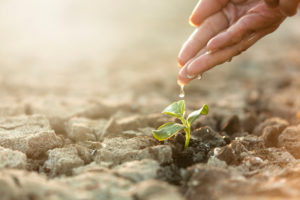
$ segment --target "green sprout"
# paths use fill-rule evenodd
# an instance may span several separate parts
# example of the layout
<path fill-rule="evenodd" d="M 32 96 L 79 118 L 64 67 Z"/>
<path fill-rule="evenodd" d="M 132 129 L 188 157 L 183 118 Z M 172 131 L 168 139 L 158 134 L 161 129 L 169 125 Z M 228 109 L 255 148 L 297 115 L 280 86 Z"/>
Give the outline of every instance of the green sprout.
<path fill-rule="evenodd" d="M 201 109 L 194 111 L 188 115 L 187 119 L 186 120 L 184 116 L 185 114 L 185 103 L 184 99 L 179 101 L 175 102 L 170 105 L 166 108 L 164 109 L 162 113 L 168 115 L 172 116 L 181 120 L 182 124 L 171 122 L 164 124 L 158 128 L 159 129 L 152 131 L 153 135 L 157 140 L 162 141 L 166 140 L 173 136 L 177 133 L 182 130 L 184 130 L 186 134 L 185 148 L 187 148 L 189 145 L 190 138 L 191 128 L 192 123 L 201 115 L 207 115 L 208 113 L 208 106 L 205 104 Z"/>

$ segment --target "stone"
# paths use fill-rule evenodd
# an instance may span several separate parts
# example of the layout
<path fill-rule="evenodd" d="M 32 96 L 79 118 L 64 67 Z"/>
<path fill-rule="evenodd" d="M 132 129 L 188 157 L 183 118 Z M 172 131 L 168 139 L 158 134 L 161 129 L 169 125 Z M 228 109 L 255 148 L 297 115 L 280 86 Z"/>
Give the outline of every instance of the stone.
<path fill-rule="evenodd" d="M 290 126 L 285 129 L 280 135 L 278 139 L 278 146 L 281 147 L 285 147 L 289 153 L 290 152 L 296 159 L 299 159 L 300 157 L 300 125 L 296 126 Z"/>
<path fill-rule="evenodd" d="M 82 118 L 71 118 L 66 125 L 66 130 L 67 136 L 71 139 L 75 141 L 89 141 L 87 140 L 95 141 L 96 139 L 96 137 L 93 131 L 90 127 L 90 124 L 88 119 Z"/>
<path fill-rule="evenodd" d="M 124 117 L 118 120 L 117 123 L 121 128 L 123 131 L 128 130 L 138 130 L 139 128 L 150 127 L 157 128 L 163 124 L 170 121 L 169 120 L 168 117 L 165 116 L 160 113 L 152 113 L 154 114 L 144 115 L 133 115 L 128 117 Z"/>
<path fill-rule="evenodd" d="M 158 142 L 152 137 L 136 137 L 127 139 L 120 137 L 116 137 L 114 138 L 105 138 L 102 144 L 102 148 L 97 150 L 97 153 L 95 157 L 95 161 L 99 163 L 104 162 L 110 162 L 114 165 L 118 165 L 125 162 L 136 160 L 140 160 L 148 158 L 156 160 L 160 163 L 167 163 L 172 161 L 172 150 L 170 146 L 164 145 L 159 145 L 155 146 Z"/>
<path fill-rule="evenodd" d="M 93 150 L 89 149 L 85 146 L 83 145 L 78 144 L 74 145 L 77 150 L 78 154 L 78 155 L 84 162 L 84 164 L 88 164 L 92 162 L 93 160 Z"/>
<path fill-rule="evenodd" d="M 249 133 L 252 133 L 258 123 L 258 119 L 257 118 L 254 114 L 248 113 L 247 113 L 242 120 L 242 123 L 241 121 L 243 131 L 245 131 Z"/>
<path fill-rule="evenodd" d="M 207 166 L 203 164 L 198 164 L 189 168 L 187 173 L 189 177 L 186 184 L 187 190 L 184 196 L 188 199 L 220 199 L 216 197 L 220 197 L 224 195 L 225 185 L 229 185 L 228 180 L 231 176 L 227 169 L 222 168 Z M 228 194 L 229 192 L 230 191 L 225 192 Z"/>
<path fill-rule="evenodd" d="M 27 158 L 25 154 L 19 151 L 16 151 L 9 149 L 1 147 L 0 148 L 0 169 L 3 168 L 11 168 L 24 169 L 26 168 L 26 164 Z"/>
<path fill-rule="evenodd" d="M 131 193 L 139 200 L 181 200 L 185 199 L 183 197 L 175 187 L 168 184 L 164 182 L 157 180 L 148 180 L 140 183 L 131 188 Z"/>
<path fill-rule="evenodd" d="M 202 127 L 193 131 L 191 135 L 191 138 L 196 139 L 208 145 L 209 145 L 210 148 L 213 148 L 219 146 L 224 146 L 226 143 L 223 137 L 218 133 L 211 128 L 207 126 L 203 126 L 205 127 Z"/>
<path fill-rule="evenodd" d="M 231 136 L 232 135 L 235 133 L 241 132 L 241 126 L 240 121 L 237 115 L 234 115 L 230 117 L 230 118 L 226 120 L 221 129 L 221 130 L 225 132 L 229 135 Z"/>
<path fill-rule="evenodd" d="M 263 129 L 263 131 L 262 136 L 261 136 L 264 142 L 265 147 L 277 147 L 278 143 L 278 137 L 280 133 L 280 131 L 278 127 L 279 126 L 268 126 Z"/>
<path fill-rule="evenodd" d="M 261 123 L 254 129 L 253 134 L 257 136 L 258 136 L 262 135 L 264 128 L 268 126 L 276 126 L 278 129 L 280 133 L 290 124 L 287 121 L 280 118 L 274 117 L 275 118 L 270 118 L 265 120 L 265 121 Z"/>
<path fill-rule="evenodd" d="M 68 147 L 58 148 L 51 150 L 47 151 L 48 156 L 48 160 L 44 163 L 43 168 L 45 172 L 48 172 L 51 177 L 64 174 L 65 175 L 71 175 L 72 173 L 72 169 L 83 165 L 84 161 L 82 160 L 78 154 L 76 147 L 70 146 Z"/>
<path fill-rule="evenodd" d="M 33 115 L 31 116 L 20 116 L 4 118 L 0 119 L 0 146 L 14 150 L 20 151 L 26 154 L 30 158 L 37 158 L 42 155 L 47 151 L 54 148 L 62 146 L 63 142 L 61 138 L 57 136 L 51 128 L 48 120 L 44 116 L 40 115 Z"/>
<path fill-rule="evenodd" d="M 226 162 L 226 164 L 231 165 L 237 165 L 242 162 L 243 157 L 242 153 L 247 152 L 247 150 L 243 144 L 239 141 L 235 140 L 230 143 L 230 144 L 220 148 L 220 150 L 214 156 L 220 160 L 222 160 Z"/>
<path fill-rule="evenodd" d="M 83 173 L 77 176 L 62 178 L 55 180 L 56 184 L 61 185 L 66 185 L 73 191 L 78 191 L 85 194 L 86 198 L 82 198 L 84 199 L 99 200 L 97 199 L 106 200 L 134 200 L 133 196 L 128 192 L 131 188 L 133 186 L 133 182 L 125 178 L 121 177 L 117 175 L 114 172 L 107 170 L 101 172 L 99 171 L 95 171 L 91 172 Z"/>
<path fill-rule="evenodd" d="M 112 118 L 108 120 L 107 119 L 103 119 L 93 120 L 81 117 L 77 117 L 70 119 L 66 125 L 65 130 L 66 132 L 68 137 L 77 142 L 90 141 L 102 141 L 104 137 L 108 136 L 109 137 L 116 136 L 120 133 L 121 133 L 120 127 L 116 124 L 114 119 Z"/>
<path fill-rule="evenodd" d="M 71 191 L 67 185 L 59 184 L 55 181 L 48 181 L 46 176 L 41 175 L 34 172 L 23 171 L 23 170 L 10 169 L 8 170 L 0 170 L 0 188 L 1 200 L 13 200 L 11 199 L 25 200 L 29 199 L 42 200 L 58 199 L 73 200 L 88 199 L 87 194 L 80 191 Z"/>
<path fill-rule="evenodd" d="M 133 161 L 124 163 L 114 168 L 119 175 L 135 182 L 139 182 L 144 181 L 150 179 L 155 179 L 157 176 L 158 171 L 160 168 L 160 166 L 158 162 L 154 160 L 146 159 L 142 159 L 144 160 L 137 161 Z"/>
<path fill-rule="evenodd" d="M 146 127 L 142 128 L 138 128 L 137 130 L 128 130 L 123 132 L 123 135 L 131 137 L 144 136 L 148 136 L 148 137 L 152 136 L 152 132 L 154 129 L 150 127 Z"/>

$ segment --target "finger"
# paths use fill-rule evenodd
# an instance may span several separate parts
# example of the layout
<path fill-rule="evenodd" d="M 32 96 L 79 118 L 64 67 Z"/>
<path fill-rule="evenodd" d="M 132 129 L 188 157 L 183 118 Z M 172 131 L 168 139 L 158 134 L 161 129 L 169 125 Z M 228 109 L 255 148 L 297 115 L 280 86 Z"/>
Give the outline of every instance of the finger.
<path fill-rule="evenodd" d="M 205 47 L 208 41 L 217 34 L 222 31 L 228 26 L 228 22 L 222 12 L 218 12 L 212 16 L 207 19 L 202 25 L 198 27 L 184 44 L 182 47 L 178 56 L 178 63 L 181 67 L 182 66 L 189 60 L 194 57 L 197 53 L 198 52 Z"/>
<path fill-rule="evenodd" d="M 205 19 L 219 11 L 227 4 L 229 0 L 200 0 L 193 11 L 190 17 L 190 19 L 189 21 L 192 26 L 199 26 Z"/>
<path fill-rule="evenodd" d="M 246 37 L 243 41 L 237 44 L 232 46 L 225 49 L 220 50 L 212 54 L 204 54 L 196 58 L 190 63 L 183 68 L 178 75 L 178 81 L 183 84 L 185 85 L 189 83 L 192 79 L 188 78 L 188 76 L 192 77 L 196 77 L 198 74 L 202 74 L 206 71 L 212 68 L 217 65 L 221 64 L 227 61 L 233 57 L 239 54 L 247 49 L 251 46 L 257 41 L 269 33 L 273 32 L 277 27 L 273 27 L 258 32 Z"/>
<path fill-rule="evenodd" d="M 280 0 L 279 5 L 281 10 L 284 15 L 288 16 L 292 16 L 296 14 L 298 6 L 300 0 Z"/>
<path fill-rule="evenodd" d="M 259 13 L 254 12 L 248 14 L 241 18 L 234 24 L 224 32 L 216 36 L 209 41 L 207 45 L 207 49 L 211 51 L 215 51 L 218 49 L 220 49 L 228 47 L 240 42 L 246 36 L 258 31 L 259 30 L 272 25 L 273 24 L 278 22 L 282 18 L 283 21 L 283 17 L 278 10 L 279 9 L 272 9 L 272 11 L 270 11 L 271 9 L 262 4 L 265 8 L 264 9 L 267 9 L 265 13 L 262 9 Z"/>
<path fill-rule="evenodd" d="M 264 0 L 267 5 L 272 8 L 277 7 L 279 4 L 279 0 Z"/>

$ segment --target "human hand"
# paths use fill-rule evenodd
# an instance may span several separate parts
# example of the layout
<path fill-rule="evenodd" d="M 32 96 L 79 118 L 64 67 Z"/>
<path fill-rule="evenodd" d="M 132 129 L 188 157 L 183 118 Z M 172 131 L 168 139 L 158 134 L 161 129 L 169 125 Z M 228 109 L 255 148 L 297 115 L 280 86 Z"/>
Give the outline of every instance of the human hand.
<path fill-rule="evenodd" d="M 265 3 L 272 7 L 276 8 L 275 7 L 279 6 L 280 10 L 284 15 L 288 16 L 292 16 L 296 14 L 299 4 L 300 0 L 265 0 Z"/>
<path fill-rule="evenodd" d="M 217 65 L 224 63 L 247 49 L 251 46 L 258 40 L 277 29 L 285 18 L 278 8 L 271 8 L 262 1 L 260 0 L 201 0 L 195 8 L 190 18 L 190 23 L 197 27 L 193 33 L 184 44 L 178 56 L 178 62 L 180 66 L 183 66 L 178 75 L 178 82 L 185 85 L 198 75 Z"/>

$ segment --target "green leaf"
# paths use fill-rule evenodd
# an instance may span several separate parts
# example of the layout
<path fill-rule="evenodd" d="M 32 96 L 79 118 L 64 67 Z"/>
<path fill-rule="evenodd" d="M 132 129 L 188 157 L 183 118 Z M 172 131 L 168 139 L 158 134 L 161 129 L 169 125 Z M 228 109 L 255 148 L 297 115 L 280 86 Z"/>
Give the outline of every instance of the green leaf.
<path fill-rule="evenodd" d="M 184 100 L 180 100 L 180 101 L 175 102 L 170 105 L 166 108 L 164 109 L 162 113 L 167 114 L 165 115 L 170 115 L 178 118 L 183 117 L 185 109 L 185 102 Z"/>
<path fill-rule="evenodd" d="M 158 140 L 161 141 L 165 140 L 171 137 L 177 133 L 179 131 L 184 129 L 186 127 L 181 124 L 179 124 L 174 122 L 170 122 L 161 126 L 156 130 L 155 130 L 152 132 L 154 137 Z"/>
<path fill-rule="evenodd" d="M 187 119 L 190 126 L 200 115 L 207 115 L 209 110 L 207 105 L 205 104 L 202 108 L 193 112 L 189 114 L 188 119 Z"/>

